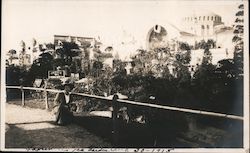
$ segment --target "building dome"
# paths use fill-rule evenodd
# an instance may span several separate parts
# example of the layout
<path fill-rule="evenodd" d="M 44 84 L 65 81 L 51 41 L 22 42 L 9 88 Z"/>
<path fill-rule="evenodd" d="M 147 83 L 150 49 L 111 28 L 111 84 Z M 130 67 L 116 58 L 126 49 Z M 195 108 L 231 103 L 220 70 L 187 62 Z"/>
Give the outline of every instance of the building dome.
<path fill-rule="evenodd" d="M 213 23 L 214 25 L 218 25 L 223 24 L 222 21 L 222 20 L 221 16 L 213 12 L 205 10 L 199 10 L 197 11 L 193 11 L 193 12 L 188 14 L 184 17 L 182 19 L 183 22 L 187 24 L 195 24 L 199 23 L 197 24 L 208 23 Z"/>
<path fill-rule="evenodd" d="M 186 16 L 182 19 L 185 21 L 193 21 L 197 20 L 206 21 L 212 20 L 210 21 L 221 21 L 220 18 L 221 20 L 221 16 L 211 11 L 203 10 L 194 10 L 193 12 L 186 14 Z"/>
<path fill-rule="evenodd" d="M 215 26 L 223 24 L 221 17 L 221 16 L 210 11 L 204 10 L 196 10 L 191 13 L 187 14 L 182 20 L 183 30 L 190 33 L 203 37 L 211 36 L 215 34 L 214 33 L 215 29 L 214 28 Z"/>

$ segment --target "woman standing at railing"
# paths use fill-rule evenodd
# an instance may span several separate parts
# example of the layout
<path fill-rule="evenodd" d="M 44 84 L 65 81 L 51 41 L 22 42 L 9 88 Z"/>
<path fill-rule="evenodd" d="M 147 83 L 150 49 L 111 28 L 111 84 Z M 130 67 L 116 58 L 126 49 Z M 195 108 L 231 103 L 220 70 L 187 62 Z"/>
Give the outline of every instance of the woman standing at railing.
<path fill-rule="evenodd" d="M 61 92 L 57 94 L 55 99 L 54 102 L 54 110 L 55 120 L 56 124 L 60 125 L 64 125 L 71 122 L 73 115 L 71 111 L 70 110 L 72 99 L 72 94 L 71 96 L 70 92 L 73 88 L 73 84 L 68 81 L 65 81 L 64 85 L 63 83 L 64 91 L 65 92 Z"/>

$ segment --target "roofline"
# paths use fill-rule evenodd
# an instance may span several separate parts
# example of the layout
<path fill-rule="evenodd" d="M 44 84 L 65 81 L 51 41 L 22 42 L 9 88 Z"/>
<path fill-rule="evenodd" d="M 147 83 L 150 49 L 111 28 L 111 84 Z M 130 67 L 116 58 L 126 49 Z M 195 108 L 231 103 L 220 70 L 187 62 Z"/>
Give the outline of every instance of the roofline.
<path fill-rule="evenodd" d="M 88 39 L 96 39 L 93 37 L 82 37 L 78 36 L 66 35 L 54 35 L 54 37 L 74 37 Z"/>

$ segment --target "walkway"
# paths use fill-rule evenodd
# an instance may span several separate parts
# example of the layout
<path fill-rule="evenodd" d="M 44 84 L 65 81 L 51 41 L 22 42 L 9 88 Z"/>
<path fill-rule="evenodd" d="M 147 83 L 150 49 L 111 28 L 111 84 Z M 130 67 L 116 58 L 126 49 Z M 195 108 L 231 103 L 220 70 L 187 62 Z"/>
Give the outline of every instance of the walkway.
<path fill-rule="evenodd" d="M 105 140 L 89 132 L 84 128 L 74 124 L 72 124 L 65 126 L 60 126 L 53 124 L 53 118 L 52 114 L 48 111 L 40 109 L 36 109 L 27 107 L 23 107 L 16 105 L 10 104 L 6 104 L 6 131 L 5 144 L 6 148 L 75 148 L 98 147 L 111 147 L 111 144 Z"/>

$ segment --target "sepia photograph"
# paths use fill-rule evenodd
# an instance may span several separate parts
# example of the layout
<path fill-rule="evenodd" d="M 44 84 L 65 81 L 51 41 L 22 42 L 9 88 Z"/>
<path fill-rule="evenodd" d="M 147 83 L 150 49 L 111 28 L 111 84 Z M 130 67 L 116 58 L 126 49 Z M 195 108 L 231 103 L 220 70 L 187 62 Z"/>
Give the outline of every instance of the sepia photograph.
<path fill-rule="evenodd" d="M 248 0 L 153 0 L 92 0 L 2 0 L 1 71 L 1 151 L 23 151 L 96 152 L 222 152 L 249 153 L 249 41 Z"/>

